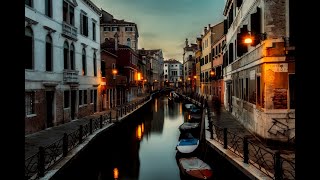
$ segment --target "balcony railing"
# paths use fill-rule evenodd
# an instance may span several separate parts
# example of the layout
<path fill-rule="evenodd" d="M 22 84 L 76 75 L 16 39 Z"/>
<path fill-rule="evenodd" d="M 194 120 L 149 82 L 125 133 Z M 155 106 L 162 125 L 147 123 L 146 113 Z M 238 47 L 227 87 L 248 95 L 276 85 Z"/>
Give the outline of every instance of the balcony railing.
<path fill-rule="evenodd" d="M 78 73 L 80 72 L 76 70 L 64 70 L 63 73 L 63 80 L 65 84 L 78 84 L 79 82 Z"/>
<path fill-rule="evenodd" d="M 70 25 L 65 22 L 63 22 L 62 27 L 62 34 L 65 36 L 74 40 L 77 40 L 77 28 L 71 25 Z"/>

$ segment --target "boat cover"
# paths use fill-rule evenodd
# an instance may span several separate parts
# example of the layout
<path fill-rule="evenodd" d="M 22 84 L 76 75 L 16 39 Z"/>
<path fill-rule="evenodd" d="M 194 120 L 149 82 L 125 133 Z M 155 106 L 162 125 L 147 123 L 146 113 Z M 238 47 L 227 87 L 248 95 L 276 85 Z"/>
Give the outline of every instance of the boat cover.
<path fill-rule="evenodd" d="M 178 144 L 178 146 L 184 146 L 197 145 L 199 140 L 195 138 L 192 138 L 188 139 L 181 139 Z"/>
<path fill-rule="evenodd" d="M 180 129 L 185 130 L 196 128 L 199 126 L 199 123 L 196 123 L 187 122 L 183 123 L 180 127 Z"/>
<path fill-rule="evenodd" d="M 186 171 L 195 170 L 204 170 L 206 169 L 211 170 L 211 167 L 200 159 L 196 157 L 193 157 L 189 158 L 182 158 L 179 160 L 181 165 Z"/>

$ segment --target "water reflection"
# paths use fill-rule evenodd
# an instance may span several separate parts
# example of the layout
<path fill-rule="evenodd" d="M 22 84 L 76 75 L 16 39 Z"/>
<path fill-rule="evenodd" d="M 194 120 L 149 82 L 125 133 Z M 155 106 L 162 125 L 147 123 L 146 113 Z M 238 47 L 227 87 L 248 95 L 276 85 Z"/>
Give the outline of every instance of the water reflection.
<path fill-rule="evenodd" d="M 72 161 L 72 165 L 65 168 L 63 172 L 53 177 L 53 180 L 69 179 L 102 180 L 162 180 L 181 180 L 180 171 L 176 159 L 176 147 L 180 134 L 178 127 L 184 122 L 184 114 L 181 103 L 174 103 L 172 107 L 168 107 L 167 97 L 164 98 L 160 97 L 152 101 L 141 110 L 131 116 L 124 122 L 119 123 L 110 130 L 106 131 L 103 135 L 99 135 L 81 154 L 78 158 Z"/>

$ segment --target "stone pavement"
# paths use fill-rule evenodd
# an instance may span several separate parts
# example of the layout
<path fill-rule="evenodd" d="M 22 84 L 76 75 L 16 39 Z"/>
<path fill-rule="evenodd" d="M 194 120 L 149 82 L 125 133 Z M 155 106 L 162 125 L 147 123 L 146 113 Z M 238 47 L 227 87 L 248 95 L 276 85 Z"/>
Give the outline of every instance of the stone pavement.
<path fill-rule="evenodd" d="M 73 120 L 70 122 L 56 126 L 34 133 L 25 136 L 25 159 L 35 154 L 39 151 L 39 147 L 42 146 L 44 147 L 49 145 L 62 138 L 64 133 L 69 133 L 73 132 L 78 129 L 79 129 L 80 124 L 81 125 L 87 124 L 90 119 L 100 117 L 100 115 L 103 115 L 112 112 L 112 119 L 115 119 L 116 115 L 116 111 L 113 109 L 109 110 L 107 110 L 102 112 L 98 112 L 92 115 L 84 117 L 80 119 Z M 125 105 L 133 103 L 142 99 L 148 96 L 150 94 L 145 94 L 137 97 L 128 103 L 124 104 Z"/>

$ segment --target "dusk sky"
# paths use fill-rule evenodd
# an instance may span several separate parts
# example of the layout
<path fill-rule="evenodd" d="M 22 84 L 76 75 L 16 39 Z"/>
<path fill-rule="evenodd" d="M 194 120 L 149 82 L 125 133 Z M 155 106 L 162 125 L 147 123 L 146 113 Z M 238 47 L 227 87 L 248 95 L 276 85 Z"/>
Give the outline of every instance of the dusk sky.
<path fill-rule="evenodd" d="M 162 49 L 165 60 L 172 58 L 182 62 L 183 52 L 183 48 L 185 45 L 185 40 L 187 37 L 190 43 L 196 43 L 195 39 L 203 32 L 204 27 L 209 24 L 214 25 L 224 20 L 223 12 L 226 0 L 90 0 L 98 7 L 103 9 L 113 15 L 115 19 L 123 19 L 127 21 L 136 23 L 138 27 L 139 37 L 138 42 L 139 40 L 138 48 L 153 49 Z"/>

